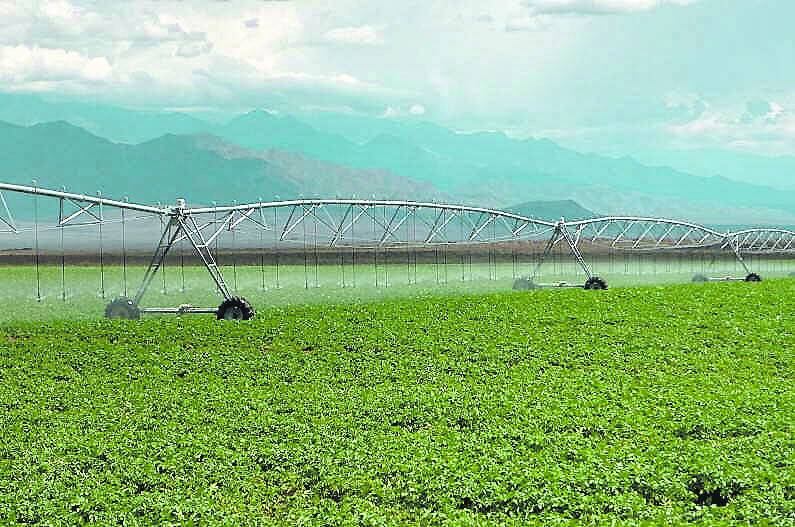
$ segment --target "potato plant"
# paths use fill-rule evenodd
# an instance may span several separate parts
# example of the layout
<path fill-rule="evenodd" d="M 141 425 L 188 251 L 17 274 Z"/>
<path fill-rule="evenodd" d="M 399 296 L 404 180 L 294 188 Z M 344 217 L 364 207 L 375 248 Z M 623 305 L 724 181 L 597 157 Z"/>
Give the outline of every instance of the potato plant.
<path fill-rule="evenodd" d="M 542 291 L 398 299 L 353 305 L 331 304 L 264 309 L 250 323 L 223 323 L 207 318 L 152 318 L 136 322 L 93 320 L 4 323 L 0 330 L 0 523 L 49 525 L 102 524 L 147 525 L 795 525 L 795 314 L 795 282 L 775 279 L 758 284 L 733 283 L 628 288 L 605 291 Z"/>

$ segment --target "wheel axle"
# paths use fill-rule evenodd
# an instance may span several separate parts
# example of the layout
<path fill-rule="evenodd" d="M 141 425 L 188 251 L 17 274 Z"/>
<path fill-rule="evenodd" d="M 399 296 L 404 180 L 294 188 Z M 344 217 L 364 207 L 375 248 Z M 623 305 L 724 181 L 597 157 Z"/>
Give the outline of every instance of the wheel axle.
<path fill-rule="evenodd" d="M 691 281 L 694 283 L 719 282 L 744 281 L 745 282 L 761 282 L 762 278 L 759 274 L 751 272 L 744 277 L 727 276 L 723 277 L 710 277 L 703 274 L 698 274 L 694 275 Z"/>
<path fill-rule="evenodd" d="M 198 307 L 188 304 L 184 304 L 177 307 L 154 307 L 140 308 L 132 299 L 121 297 L 114 300 L 107 305 L 105 311 L 105 317 L 111 319 L 126 319 L 135 320 L 140 319 L 142 314 L 174 314 L 178 315 L 197 314 L 214 314 L 218 320 L 249 320 L 255 316 L 255 311 L 246 299 L 239 297 L 232 297 L 222 302 L 217 308 L 203 307 Z"/>

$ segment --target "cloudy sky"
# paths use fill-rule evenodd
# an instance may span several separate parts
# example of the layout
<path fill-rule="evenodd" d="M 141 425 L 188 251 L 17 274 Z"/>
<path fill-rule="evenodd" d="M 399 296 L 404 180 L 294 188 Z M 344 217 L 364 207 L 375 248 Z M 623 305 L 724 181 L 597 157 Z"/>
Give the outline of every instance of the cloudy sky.
<path fill-rule="evenodd" d="M 584 150 L 618 153 L 654 148 L 715 147 L 769 154 L 795 154 L 795 2 L 780 0 L 385 0 L 307 0 L 107 2 L 80 0 L 28 1 L 0 0 L 0 91 L 39 92 L 49 97 L 106 102 L 140 108 L 229 113 L 262 107 L 290 112 L 335 111 L 431 120 L 461 130 L 502 130 L 518 136 L 544 136 Z"/>

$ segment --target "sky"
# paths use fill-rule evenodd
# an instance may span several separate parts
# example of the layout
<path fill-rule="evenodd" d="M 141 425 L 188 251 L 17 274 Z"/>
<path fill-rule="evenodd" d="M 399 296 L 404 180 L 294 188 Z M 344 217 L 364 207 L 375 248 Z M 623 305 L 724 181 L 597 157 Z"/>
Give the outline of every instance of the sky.
<path fill-rule="evenodd" d="M 259 107 L 291 113 L 339 112 L 431 121 L 459 130 L 501 130 L 518 137 L 546 137 L 585 151 L 621 154 L 664 148 L 718 148 L 768 155 L 795 155 L 795 2 L 780 0 L 379 0 L 304 0 L 111 2 L 79 0 L 28 1 L 0 0 L 0 91 L 36 93 L 49 98 L 107 103 L 136 108 L 193 112 L 202 115 L 229 115 Z"/>

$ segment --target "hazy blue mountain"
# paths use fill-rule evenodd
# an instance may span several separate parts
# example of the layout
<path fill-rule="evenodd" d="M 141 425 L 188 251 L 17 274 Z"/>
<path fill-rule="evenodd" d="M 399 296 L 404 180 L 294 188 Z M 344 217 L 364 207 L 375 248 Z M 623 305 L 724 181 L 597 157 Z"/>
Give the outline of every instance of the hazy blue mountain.
<path fill-rule="evenodd" d="M 712 177 L 702 177 L 664 166 L 649 166 L 628 157 L 616 158 L 580 153 L 544 139 L 516 139 L 499 132 L 460 133 L 417 119 L 391 119 L 329 114 L 295 117 L 258 110 L 237 117 L 224 124 L 214 124 L 179 114 L 157 114 L 82 104 L 45 103 L 33 97 L 0 94 L 0 116 L 11 115 L 28 123 L 52 111 L 73 123 L 85 123 L 89 130 L 119 142 L 142 138 L 162 143 L 164 134 L 200 133 L 216 135 L 248 152 L 247 156 L 236 161 L 274 162 L 262 154 L 273 149 L 298 154 L 305 161 L 332 163 L 338 167 L 336 185 L 324 185 L 320 173 L 314 185 L 305 176 L 301 192 L 340 194 L 354 188 L 357 194 L 394 194 L 393 176 L 425 186 L 432 195 L 481 205 L 502 207 L 524 200 L 574 200 L 589 209 L 603 212 L 687 217 L 696 221 L 719 222 L 727 216 L 736 216 L 738 222 L 767 222 L 790 223 L 795 220 L 795 186 L 786 186 L 787 174 L 775 177 L 777 167 L 787 167 L 787 158 L 769 162 L 764 180 L 780 189 L 741 181 L 737 171 L 707 172 L 709 166 L 720 166 L 717 160 L 694 167 Z M 382 175 L 383 189 L 375 189 L 352 175 L 363 171 Z M 281 188 L 276 180 L 260 192 L 271 194 L 297 189 L 292 187 Z M 344 185 L 343 168 L 349 170 L 355 185 Z M 259 164 L 259 178 L 270 176 Z M 145 141 L 135 153 L 145 152 Z M 100 158 L 95 163 L 111 163 Z M 210 178 L 209 174 L 196 177 Z"/>
<path fill-rule="evenodd" d="M 7 181 L 29 184 L 35 178 L 41 186 L 56 187 L 66 186 L 71 190 L 86 193 L 101 189 L 108 196 L 129 196 L 137 200 L 148 202 L 179 197 L 197 201 L 216 195 L 218 200 L 231 200 L 248 195 L 250 188 L 273 188 L 275 193 L 298 194 L 298 188 L 294 183 L 282 177 L 278 169 L 259 159 L 227 159 L 212 151 L 196 147 L 193 137 L 169 135 L 136 145 L 114 143 L 65 122 L 54 122 L 25 127 L 5 124 L 0 125 L 0 165 Z"/>
<path fill-rule="evenodd" d="M 295 152 L 277 149 L 259 150 L 247 149 L 226 141 L 216 136 L 205 135 L 196 137 L 197 145 L 202 148 L 212 150 L 229 159 L 261 159 L 280 168 L 282 176 L 296 184 L 301 195 L 305 197 L 351 197 L 389 199 L 421 199 L 454 200 L 429 183 L 406 178 L 384 170 L 372 169 L 358 169 L 318 160 Z"/>
<path fill-rule="evenodd" d="M 772 157 L 725 150 L 709 149 L 698 149 L 694 150 L 665 150 L 640 152 L 632 156 L 644 164 L 669 166 L 679 170 L 709 176 L 721 176 L 737 181 L 751 182 L 788 190 L 795 190 L 795 156 L 778 156 Z"/>
<path fill-rule="evenodd" d="M 406 198 L 417 195 L 442 199 L 444 195 L 431 185 L 377 170 L 362 171 L 311 159 L 299 154 L 276 150 L 260 152 L 247 150 L 209 135 L 182 136 L 170 134 L 135 145 L 112 142 L 62 121 L 26 127 L 0 122 L 0 169 L 5 175 L 2 181 L 28 184 L 35 178 L 40 186 L 54 188 L 65 186 L 72 191 L 89 194 L 101 189 L 106 196 L 128 196 L 138 201 L 152 202 L 183 197 L 194 203 L 224 202 L 306 196 L 350 196 L 354 194 L 387 198 Z"/>
<path fill-rule="evenodd" d="M 393 118 L 383 117 L 373 117 L 354 114 L 348 114 L 327 112 L 299 113 L 298 118 L 320 131 L 331 134 L 340 135 L 353 142 L 359 144 L 365 143 L 380 135 L 390 135 L 400 137 L 409 137 L 421 144 L 438 141 L 454 132 L 446 128 L 424 120 L 418 117 Z"/>
<path fill-rule="evenodd" d="M 278 115 L 266 111 L 258 110 L 237 117 L 213 130 L 214 134 L 243 147 L 254 150 L 281 149 L 303 154 L 321 160 L 350 164 L 351 160 L 356 158 L 359 147 L 340 136 L 321 132 L 306 124 L 290 116 Z M 366 167 L 388 169 L 385 163 L 374 163 Z M 407 174 L 401 174 L 407 177 L 412 177 Z"/>
<path fill-rule="evenodd" d="M 65 121 L 82 128 L 96 135 L 110 139 L 116 142 L 137 143 L 153 139 L 169 133 L 174 134 L 191 134 L 209 131 L 213 125 L 186 114 L 174 112 L 153 112 L 125 109 L 107 105 L 70 102 L 49 102 L 32 95 L 0 93 L 0 120 L 7 122 L 26 126 L 39 123 Z"/>
<path fill-rule="evenodd" d="M 593 218 L 601 215 L 585 208 L 575 201 L 571 200 L 561 200 L 559 201 L 532 201 L 519 204 L 508 207 L 507 210 L 524 216 L 551 221 L 556 221 L 562 218 L 569 220 L 579 220 Z"/>
<path fill-rule="evenodd" d="M 328 115 L 321 131 L 294 118 L 262 112 L 252 112 L 233 121 L 218 133 L 229 140 L 256 149 L 276 147 L 300 151 L 314 157 L 359 168 L 377 168 L 431 183 L 442 191 L 465 200 L 490 205 L 505 205 L 516 201 L 517 197 L 541 199 L 576 199 L 586 207 L 609 212 L 670 215 L 681 214 L 695 219 L 716 221 L 729 208 L 745 208 L 741 213 L 750 217 L 769 217 L 771 221 L 789 219 L 795 194 L 721 177 L 700 177 L 666 167 L 650 167 L 628 157 L 618 159 L 573 151 L 546 140 L 517 140 L 498 132 L 458 133 L 429 123 L 344 116 L 340 117 L 341 131 L 350 133 L 356 123 L 366 130 L 358 134 L 359 142 L 336 133 Z"/>

